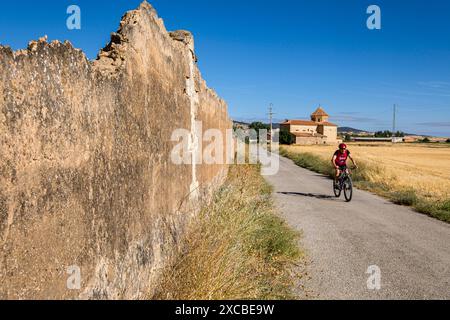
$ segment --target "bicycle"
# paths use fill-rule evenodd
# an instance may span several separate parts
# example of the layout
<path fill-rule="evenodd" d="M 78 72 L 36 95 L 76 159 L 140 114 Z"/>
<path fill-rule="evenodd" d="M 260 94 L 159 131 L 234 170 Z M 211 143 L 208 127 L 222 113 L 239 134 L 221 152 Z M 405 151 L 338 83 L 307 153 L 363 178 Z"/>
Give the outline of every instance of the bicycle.
<path fill-rule="evenodd" d="M 346 202 L 350 202 L 352 200 L 353 192 L 353 184 L 350 171 L 347 167 L 342 167 L 341 169 L 340 167 L 341 173 L 337 181 L 333 180 L 333 188 L 335 196 L 338 198 L 341 196 L 342 191 L 344 191 L 344 196 L 346 200 Z"/>

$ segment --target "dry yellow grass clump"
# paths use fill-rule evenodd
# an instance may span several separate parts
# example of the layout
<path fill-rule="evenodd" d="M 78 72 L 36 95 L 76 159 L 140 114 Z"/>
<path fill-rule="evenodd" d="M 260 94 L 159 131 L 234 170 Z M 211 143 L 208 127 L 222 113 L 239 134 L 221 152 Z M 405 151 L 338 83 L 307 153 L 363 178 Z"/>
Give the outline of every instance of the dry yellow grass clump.
<path fill-rule="evenodd" d="M 349 143 L 348 147 L 357 163 L 363 166 L 366 177 L 372 182 L 386 185 L 390 190 L 395 191 L 414 190 L 418 196 L 431 200 L 444 201 L 450 198 L 450 147 L 444 145 L 424 144 L 397 144 L 383 143 L 371 144 Z M 309 153 L 320 156 L 321 158 L 329 161 L 338 146 L 288 146 L 283 148 L 290 152 L 297 153 Z"/>
<path fill-rule="evenodd" d="M 197 219 L 192 223 L 183 242 L 182 248 L 173 264 L 164 269 L 159 291 L 151 299 L 223 300 L 228 299 L 284 299 L 293 297 L 291 290 L 294 280 L 290 269 L 300 256 L 297 240 L 298 235 L 286 225 L 284 221 L 274 214 L 271 196 L 271 188 L 260 175 L 257 166 L 247 165 L 236 165 L 230 167 L 227 181 L 204 208 Z"/>

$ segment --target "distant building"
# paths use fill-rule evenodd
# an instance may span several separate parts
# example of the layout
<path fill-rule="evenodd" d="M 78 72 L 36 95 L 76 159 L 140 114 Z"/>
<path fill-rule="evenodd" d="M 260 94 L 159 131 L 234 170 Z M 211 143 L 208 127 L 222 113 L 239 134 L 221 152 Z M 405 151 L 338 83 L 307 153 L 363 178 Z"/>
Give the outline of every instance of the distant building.
<path fill-rule="evenodd" d="M 329 116 L 320 106 L 315 112 L 311 114 L 311 120 L 287 120 L 280 124 L 280 129 L 290 132 L 291 134 L 295 136 L 295 143 L 298 144 L 308 145 L 315 144 L 335 144 L 339 142 L 337 138 L 337 125 L 328 122 Z"/>
<path fill-rule="evenodd" d="M 404 138 L 402 137 L 351 137 L 351 141 L 360 142 L 386 142 L 399 143 L 404 142 Z"/>

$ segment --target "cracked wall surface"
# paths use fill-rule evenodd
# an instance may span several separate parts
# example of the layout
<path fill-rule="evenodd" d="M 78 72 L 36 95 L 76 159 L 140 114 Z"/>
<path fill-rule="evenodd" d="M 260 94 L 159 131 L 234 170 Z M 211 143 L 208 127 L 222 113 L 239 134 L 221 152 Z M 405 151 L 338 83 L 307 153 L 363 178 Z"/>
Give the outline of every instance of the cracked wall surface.
<path fill-rule="evenodd" d="M 174 145 L 170 140 L 173 130 L 186 127 L 194 136 L 193 123 L 200 120 L 204 131 L 211 128 L 219 129 L 224 134 L 231 126 L 225 102 L 208 88 L 197 67 L 192 34 L 185 31 L 167 32 L 162 21 L 150 5 L 144 1 L 138 9 L 126 13 L 117 32 L 112 34 L 110 44 L 103 49 L 95 61 L 89 61 L 82 52 L 67 42 L 32 41 L 26 50 L 13 51 L 5 46 L 0 48 L 0 298 L 30 298 L 141 299 L 155 286 L 159 270 L 170 258 L 188 220 L 195 212 L 200 197 L 208 195 L 221 181 L 228 167 L 220 164 L 208 165 L 203 164 L 175 165 L 170 160 L 170 153 Z M 72 291 L 67 288 L 67 267 L 76 265 L 81 269 L 81 289 Z"/>

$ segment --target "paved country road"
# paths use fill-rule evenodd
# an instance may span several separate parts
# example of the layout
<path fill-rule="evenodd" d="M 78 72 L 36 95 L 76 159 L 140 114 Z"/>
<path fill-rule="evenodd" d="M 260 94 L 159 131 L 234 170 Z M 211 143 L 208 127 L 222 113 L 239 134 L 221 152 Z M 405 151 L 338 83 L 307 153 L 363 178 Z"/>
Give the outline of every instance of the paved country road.
<path fill-rule="evenodd" d="M 331 299 L 450 299 L 450 225 L 418 213 L 406 207 L 395 205 L 382 198 L 367 192 L 356 190 L 351 204 L 334 197 L 331 180 L 318 174 L 296 166 L 291 160 L 280 157 L 280 169 L 277 175 L 265 177 L 274 187 L 275 200 L 282 216 L 293 228 L 302 231 L 301 246 L 306 249 L 308 262 L 306 268 L 308 275 L 301 280 L 310 298 Z M 367 289 L 367 281 L 370 275 L 365 273 L 370 265 L 379 266 L 381 273 L 381 290 L 371 290 Z"/>

